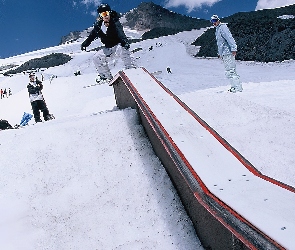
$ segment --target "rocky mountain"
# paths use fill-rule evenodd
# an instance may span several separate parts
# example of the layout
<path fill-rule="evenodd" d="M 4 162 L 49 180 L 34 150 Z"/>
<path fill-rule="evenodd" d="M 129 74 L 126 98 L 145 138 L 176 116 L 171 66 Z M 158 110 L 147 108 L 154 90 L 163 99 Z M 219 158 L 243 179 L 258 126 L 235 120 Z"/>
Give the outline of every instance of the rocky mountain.
<path fill-rule="evenodd" d="M 71 42 L 75 41 L 81 37 L 81 32 L 79 31 L 73 31 L 71 32 L 67 35 L 62 37 L 60 42 L 59 45 L 67 43 L 71 43 Z"/>
<path fill-rule="evenodd" d="M 279 61 L 295 59 L 295 4 L 280 8 L 238 13 L 222 19 L 221 21 L 227 23 L 237 43 L 238 47 L 237 60 L 268 62 Z M 209 29 L 192 44 L 201 47 L 196 57 L 213 57 L 217 56 L 217 49 L 215 37 L 215 28 L 211 29 L 209 20 L 200 19 L 187 16 L 172 12 L 152 2 L 143 2 L 137 7 L 124 14 L 121 20 L 123 26 L 140 31 L 145 31 L 142 36 L 142 39 L 151 39 L 163 36 L 171 35 L 183 31 L 208 27 Z M 62 38 L 61 43 L 68 43 L 76 40 L 80 37 L 87 35 L 87 30 L 81 32 L 77 31 L 73 32 Z M 136 40 L 129 42 L 136 42 Z"/>
<path fill-rule="evenodd" d="M 124 25 L 136 30 L 143 31 L 147 30 L 142 37 L 144 39 L 150 39 L 162 36 L 168 35 L 175 34 L 181 31 L 196 29 L 209 26 L 210 24 L 207 20 L 194 18 L 176 13 L 168 10 L 152 2 L 142 2 L 138 7 L 128 12 L 124 16 L 127 22 L 124 22 Z"/>
<path fill-rule="evenodd" d="M 122 15 L 121 21 L 123 26 L 140 31 L 147 31 L 142 35 L 142 39 L 149 39 L 175 34 L 179 32 L 184 31 L 206 27 L 210 26 L 210 22 L 207 20 L 195 18 L 179 14 L 168 10 L 159 5 L 155 4 L 152 2 L 142 2 L 137 8 L 133 9 L 126 13 Z M 74 41 L 83 36 L 83 32 L 75 31 L 76 32 L 71 32 L 67 35 L 62 37 L 60 44 L 67 43 Z"/>
<path fill-rule="evenodd" d="M 237 13 L 231 16 L 221 19 L 221 21 L 227 23 L 237 43 L 238 47 L 237 60 L 250 61 L 270 62 L 287 60 L 291 59 L 295 59 L 295 5 L 291 5 L 285 7 L 273 9 L 269 9 L 257 11 L 241 13 Z M 199 51 L 196 56 L 201 57 L 208 57 L 217 56 L 217 49 L 215 37 L 215 29 L 208 29 L 205 33 L 196 40 L 192 45 L 201 46 Z"/>

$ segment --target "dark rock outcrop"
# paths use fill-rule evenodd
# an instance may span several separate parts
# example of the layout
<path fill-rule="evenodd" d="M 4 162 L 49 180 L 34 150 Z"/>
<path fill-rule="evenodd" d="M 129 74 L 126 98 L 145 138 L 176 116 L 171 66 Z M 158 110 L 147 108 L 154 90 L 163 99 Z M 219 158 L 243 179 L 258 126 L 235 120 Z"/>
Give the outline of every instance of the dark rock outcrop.
<path fill-rule="evenodd" d="M 30 70 L 42 68 L 48 68 L 65 64 L 66 63 L 72 59 L 70 56 L 62 53 L 52 53 L 52 54 L 44 56 L 44 57 L 32 59 L 26 62 L 17 68 L 12 70 L 7 71 L 3 74 L 5 75 L 14 74 L 24 72 Z"/>
<path fill-rule="evenodd" d="M 186 31 L 194 29 L 199 29 L 203 27 L 207 27 L 211 25 L 208 20 L 194 18 L 176 13 L 168 10 L 152 2 L 143 2 L 136 8 L 130 11 L 125 14 L 126 21 L 123 25 L 141 31 L 149 30 L 141 37 L 144 39 L 148 39 L 157 38 L 157 37 L 175 34 L 182 31 Z"/>
<path fill-rule="evenodd" d="M 295 5 L 291 5 L 286 7 L 256 11 L 244 13 L 238 13 L 223 19 L 222 22 L 228 23 L 228 26 L 237 43 L 238 47 L 237 60 L 251 61 L 270 62 L 287 60 L 291 59 L 295 59 Z M 209 29 L 192 44 L 201 47 L 199 53 L 195 56 L 202 57 L 208 57 L 217 56 L 217 49 L 215 37 L 215 29 Z"/>

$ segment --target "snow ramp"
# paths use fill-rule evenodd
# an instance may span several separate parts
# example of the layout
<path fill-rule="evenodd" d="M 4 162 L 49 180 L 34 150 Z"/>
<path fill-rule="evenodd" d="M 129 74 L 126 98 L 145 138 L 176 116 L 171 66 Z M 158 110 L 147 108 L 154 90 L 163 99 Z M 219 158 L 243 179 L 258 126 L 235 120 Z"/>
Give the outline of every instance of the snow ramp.
<path fill-rule="evenodd" d="M 198 236 L 206 249 L 295 249 L 294 235 L 295 231 L 295 189 L 262 174 L 191 109 L 144 68 L 121 70 L 114 78 L 111 84 L 114 90 L 117 106 L 121 109 L 129 107 L 137 109 L 141 122 L 144 127 L 156 154 L 163 164 L 177 190 L 180 197 L 193 223 Z"/>

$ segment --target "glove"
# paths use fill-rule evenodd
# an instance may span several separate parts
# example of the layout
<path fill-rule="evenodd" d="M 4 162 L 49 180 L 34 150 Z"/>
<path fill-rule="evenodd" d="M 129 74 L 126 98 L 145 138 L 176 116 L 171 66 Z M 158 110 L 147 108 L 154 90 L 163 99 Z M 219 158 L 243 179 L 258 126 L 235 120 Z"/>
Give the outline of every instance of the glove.
<path fill-rule="evenodd" d="M 121 47 L 126 48 L 124 49 L 129 50 L 130 46 L 130 45 L 131 44 L 127 43 Z"/>

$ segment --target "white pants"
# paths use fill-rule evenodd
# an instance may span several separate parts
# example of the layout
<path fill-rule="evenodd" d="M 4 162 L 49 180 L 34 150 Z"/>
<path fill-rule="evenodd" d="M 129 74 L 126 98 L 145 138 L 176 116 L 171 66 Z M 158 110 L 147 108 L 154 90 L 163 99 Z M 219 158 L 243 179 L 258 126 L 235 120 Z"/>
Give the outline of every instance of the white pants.
<path fill-rule="evenodd" d="M 134 68 L 135 68 L 130 55 L 130 51 L 122 47 L 120 52 L 120 47 L 117 45 L 111 48 L 107 48 L 103 47 L 103 49 L 94 54 L 93 61 L 94 63 L 98 74 L 102 77 L 104 77 L 108 79 L 112 79 L 112 75 L 110 70 L 109 65 L 110 64 L 116 60 L 115 56 L 120 56 L 124 63 L 125 69 Z"/>
<path fill-rule="evenodd" d="M 225 73 L 226 77 L 230 80 L 231 87 L 234 87 L 236 90 L 241 91 L 242 91 L 242 86 L 240 80 L 240 76 L 237 74 L 236 69 L 236 64 L 235 57 L 231 54 L 226 55 L 222 56 L 222 59 L 224 63 L 225 69 Z"/>

